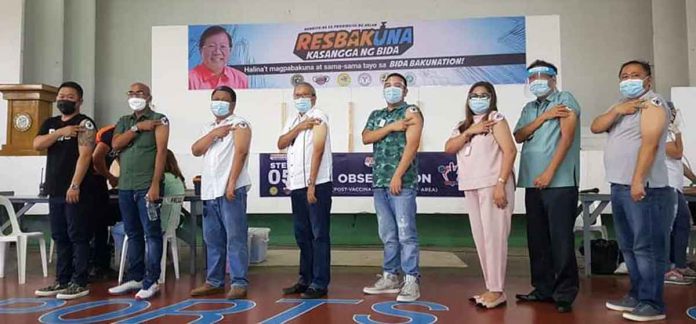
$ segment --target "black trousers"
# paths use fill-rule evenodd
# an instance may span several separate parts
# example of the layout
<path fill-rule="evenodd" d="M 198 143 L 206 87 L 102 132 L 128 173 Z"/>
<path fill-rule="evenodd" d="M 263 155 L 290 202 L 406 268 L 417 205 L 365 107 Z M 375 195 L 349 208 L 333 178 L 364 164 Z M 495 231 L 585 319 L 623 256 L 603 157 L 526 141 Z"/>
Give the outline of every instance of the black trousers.
<path fill-rule="evenodd" d="M 113 248 L 108 245 L 108 226 L 114 225 L 114 213 L 118 213 L 118 203 L 110 203 L 108 188 L 105 181 L 97 181 L 91 195 L 94 199 L 91 199 L 89 223 L 91 235 L 90 238 L 90 257 L 89 261 L 90 267 L 104 269 L 109 269 Z"/>
<path fill-rule="evenodd" d="M 574 236 L 573 231 L 575 219 L 577 215 L 578 187 L 562 187 L 545 189 L 527 188 L 526 192 L 525 203 L 527 215 L 527 234 L 531 271 L 531 282 L 536 294 L 543 298 L 551 297 L 557 302 L 573 302 L 577 295 L 579 287 L 579 280 L 574 248 Z"/>
<path fill-rule="evenodd" d="M 81 194 L 79 203 L 71 204 L 66 203 L 64 196 L 51 196 L 49 199 L 49 215 L 51 226 L 52 238 L 55 243 L 57 255 L 56 262 L 56 279 L 61 284 L 66 284 L 72 282 L 83 287 L 87 285 L 88 271 L 89 245 L 90 233 L 88 220 L 89 204 L 86 195 Z"/>

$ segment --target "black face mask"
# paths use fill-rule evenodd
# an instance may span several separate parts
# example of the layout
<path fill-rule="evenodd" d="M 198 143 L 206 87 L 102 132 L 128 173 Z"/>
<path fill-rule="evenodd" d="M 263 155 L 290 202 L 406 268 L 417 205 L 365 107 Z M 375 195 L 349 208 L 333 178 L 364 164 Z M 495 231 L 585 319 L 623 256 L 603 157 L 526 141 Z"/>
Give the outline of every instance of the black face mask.
<path fill-rule="evenodd" d="M 70 115 L 74 113 L 76 109 L 76 102 L 67 100 L 58 100 L 57 103 L 57 107 L 60 112 L 64 115 Z"/>

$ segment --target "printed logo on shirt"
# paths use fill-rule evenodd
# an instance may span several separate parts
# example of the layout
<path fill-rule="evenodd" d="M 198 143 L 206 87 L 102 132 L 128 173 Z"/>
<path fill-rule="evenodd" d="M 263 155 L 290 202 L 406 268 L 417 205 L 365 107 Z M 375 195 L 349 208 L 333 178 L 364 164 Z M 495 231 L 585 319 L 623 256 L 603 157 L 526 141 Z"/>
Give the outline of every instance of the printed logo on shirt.
<path fill-rule="evenodd" d="M 71 137 L 66 137 L 62 136 L 58 138 L 57 141 L 62 141 L 71 139 L 69 138 Z M 48 134 L 52 134 L 52 133 L 56 132 L 56 129 L 49 129 Z"/>

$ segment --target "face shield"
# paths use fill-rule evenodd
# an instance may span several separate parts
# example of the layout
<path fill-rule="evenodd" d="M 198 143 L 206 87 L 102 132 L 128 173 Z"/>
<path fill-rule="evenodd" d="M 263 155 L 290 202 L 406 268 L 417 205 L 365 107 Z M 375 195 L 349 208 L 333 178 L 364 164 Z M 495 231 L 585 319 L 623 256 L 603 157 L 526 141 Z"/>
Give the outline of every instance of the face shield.
<path fill-rule="evenodd" d="M 544 66 L 538 66 L 527 70 L 528 75 L 525 86 L 525 93 L 527 96 L 536 98 L 545 96 L 553 90 L 550 84 L 552 80 L 555 80 L 556 72 L 552 68 Z"/>

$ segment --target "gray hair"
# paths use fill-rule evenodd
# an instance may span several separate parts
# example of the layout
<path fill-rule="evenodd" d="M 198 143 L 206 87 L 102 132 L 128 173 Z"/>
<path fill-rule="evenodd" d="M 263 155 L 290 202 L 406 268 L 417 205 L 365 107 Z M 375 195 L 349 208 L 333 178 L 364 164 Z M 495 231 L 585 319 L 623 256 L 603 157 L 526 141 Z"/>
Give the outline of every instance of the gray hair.
<path fill-rule="evenodd" d="M 306 82 L 302 81 L 304 82 L 300 82 L 295 85 L 294 90 L 298 88 L 299 87 L 303 86 L 308 87 L 311 91 L 312 96 L 316 96 L 316 91 L 315 89 L 310 83 Z"/>

